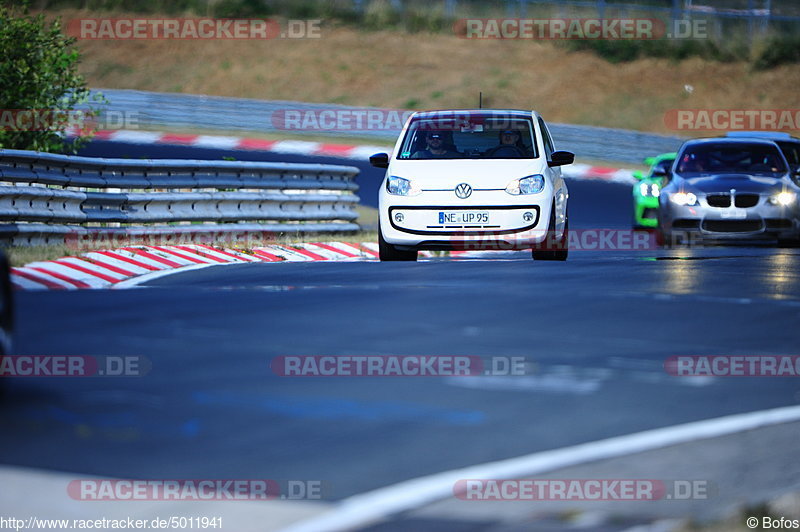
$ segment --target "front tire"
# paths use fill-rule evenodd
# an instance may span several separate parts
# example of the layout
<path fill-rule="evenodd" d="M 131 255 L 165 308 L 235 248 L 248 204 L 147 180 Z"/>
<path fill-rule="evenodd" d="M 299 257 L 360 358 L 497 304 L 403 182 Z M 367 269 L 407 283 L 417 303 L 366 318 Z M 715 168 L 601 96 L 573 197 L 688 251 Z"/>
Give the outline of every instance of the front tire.
<path fill-rule="evenodd" d="M 532 249 L 532 258 L 535 260 L 560 261 L 566 261 L 568 257 L 568 248 L 569 218 L 566 219 L 563 234 L 561 238 L 555 241 L 554 237 L 556 233 L 555 212 L 555 205 L 553 205 L 547 236 L 544 241 Z M 549 237 L 553 234 L 553 238 Z"/>
<path fill-rule="evenodd" d="M 380 261 L 417 261 L 418 254 L 417 250 L 399 250 L 394 246 L 385 241 L 379 224 L 378 230 L 379 244 L 379 257 Z"/>

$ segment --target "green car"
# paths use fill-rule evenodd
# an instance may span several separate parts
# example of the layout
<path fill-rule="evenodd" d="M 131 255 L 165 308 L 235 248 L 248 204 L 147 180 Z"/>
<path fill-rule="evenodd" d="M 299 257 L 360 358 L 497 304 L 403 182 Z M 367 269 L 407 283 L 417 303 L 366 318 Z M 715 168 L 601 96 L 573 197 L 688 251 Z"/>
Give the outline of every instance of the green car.
<path fill-rule="evenodd" d="M 649 157 L 644 160 L 645 164 L 649 165 L 650 169 L 646 175 L 640 171 L 634 171 L 633 176 L 639 181 L 633 187 L 633 229 L 649 229 L 656 228 L 658 224 L 657 215 L 660 190 L 663 184 L 663 179 L 668 176 L 677 154 L 673 153 L 664 153 L 654 157 Z"/>

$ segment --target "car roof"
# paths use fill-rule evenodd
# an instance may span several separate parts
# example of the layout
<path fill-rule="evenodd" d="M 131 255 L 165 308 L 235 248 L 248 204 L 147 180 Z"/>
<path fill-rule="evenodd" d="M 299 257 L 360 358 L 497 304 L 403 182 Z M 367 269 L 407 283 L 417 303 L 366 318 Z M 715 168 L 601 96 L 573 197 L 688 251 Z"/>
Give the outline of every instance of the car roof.
<path fill-rule="evenodd" d="M 685 141 L 683 146 L 702 144 L 720 143 L 731 144 L 761 144 L 777 146 L 774 140 L 766 138 L 744 137 L 710 137 L 708 138 L 702 138 L 692 139 Z"/>
<path fill-rule="evenodd" d="M 438 110 L 420 111 L 416 112 L 411 116 L 414 118 L 419 118 L 438 117 L 452 115 L 462 115 L 466 113 L 480 115 L 489 115 L 493 114 L 502 115 L 509 115 L 530 118 L 531 114 L 538 115 L 535 111 L 520 109 L 489 109 L 483 108 L 481 109 L 454 109 Z"/>
<path fill-rule="evenodd" d="M 727 138 L 761 138 L 779 141 L 793 140 L 800 142 L 800 139 L 793 137 L 788 133 L 784 132 L 758 131 L 735 131 L 733 132 L 728 132 L 726 135 Z"/>
<path fill-rule="evenodd" d="M 655 162 L 659 162 L 663 160 L 674 159 L 677 157 L 677 152 L 667 152 L 669 153 L 664 153 L 654 156 L 653 158 Z"/>

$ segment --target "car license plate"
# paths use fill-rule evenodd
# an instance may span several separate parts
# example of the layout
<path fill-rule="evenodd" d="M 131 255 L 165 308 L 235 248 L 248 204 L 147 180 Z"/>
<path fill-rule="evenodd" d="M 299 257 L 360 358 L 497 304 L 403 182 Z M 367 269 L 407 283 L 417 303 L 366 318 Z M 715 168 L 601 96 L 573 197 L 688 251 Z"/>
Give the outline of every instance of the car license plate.
<path fill-rule="evenodd" d="M 747 215 L 746 209 L 735 208 L 731 208 L 725 210 L 721 212 L 721 217 L 725 219 L 746 219 Z"/>
<path fill-rule="evenodd" d="M 489 213 L 484 211 L 440 211 L 438 214 L 438 223 L 441 225 L 456 225 L 479 224 L 487 224 L 489 221 Z"/>

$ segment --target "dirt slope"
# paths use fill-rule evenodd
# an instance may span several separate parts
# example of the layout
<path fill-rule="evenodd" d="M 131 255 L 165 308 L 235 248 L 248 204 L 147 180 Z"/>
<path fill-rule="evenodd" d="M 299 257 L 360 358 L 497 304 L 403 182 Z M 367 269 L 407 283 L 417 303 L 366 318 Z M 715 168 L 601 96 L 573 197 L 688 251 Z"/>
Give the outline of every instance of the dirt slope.
<path fill-rule="evenodd" d="M 548 42 L 480 40 L 465 40 L 452 35 L 373 32 L 323 26 L 320 39 L 249 41 L 218 40 L 214 41 L 80 41 L 79 46 L 85 55 L 81 68 L 91 86 L 205 94 L 421 109 L 476 106 L 478 92 L 482 90 L 490 106 L 539 109 L 550 121 L 669 132 L 662 117 L 665 111 L 677 108 L 800 109 L 800 66 L 784 66 L 768 72 L 752 72 L 745 63 L 722 64 L 693 59 L 680 62 L 649 59 L 614 66 L 587 52 L 569 52 Z M 75 10 L 56 12 L 65 20 L 93 15 Z"/>

